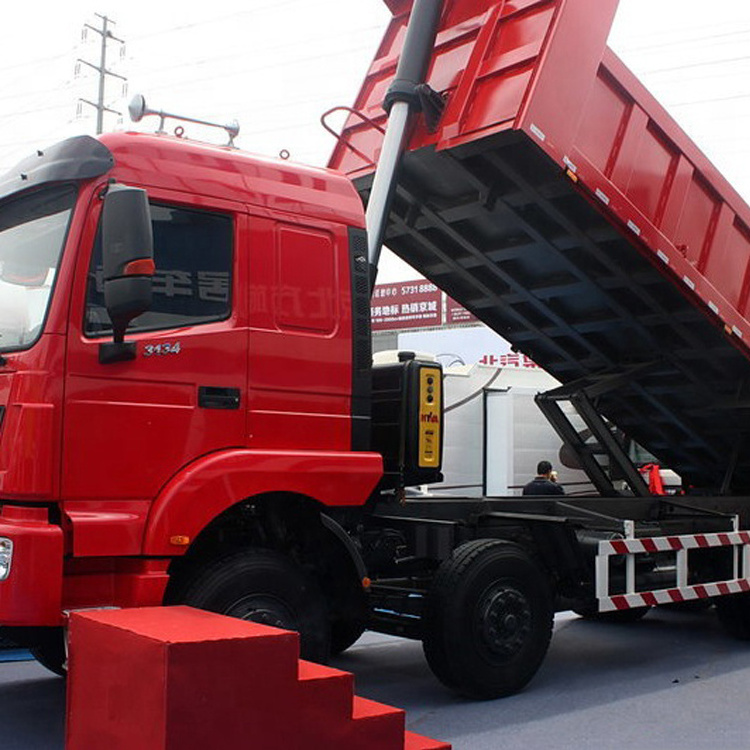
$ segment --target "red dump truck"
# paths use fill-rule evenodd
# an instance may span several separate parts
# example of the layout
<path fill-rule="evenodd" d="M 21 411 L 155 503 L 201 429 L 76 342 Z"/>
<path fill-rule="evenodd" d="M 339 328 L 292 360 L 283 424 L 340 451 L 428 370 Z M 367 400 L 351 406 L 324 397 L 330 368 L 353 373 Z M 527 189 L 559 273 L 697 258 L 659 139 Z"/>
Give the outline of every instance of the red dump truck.
<path fill-rule="evenodd" d="M 181 603 L 300 631 L 303 656 L 321 660 L 350 646 L 365 628 L 421 639 L 431 669 L 446 686 L 468 696 L 490 699 L 520 690 L 534 675 L 548 650 L 555 611 L 570 609 L 599 620 L 637 620 L 655 606 L 701 600 L 715 603 L 720 620 L 736 637 L 750 638 L 750 449 L 743 437 L 750 336 L 750 210 L 605 44 L 617 0 L 386 0 L 394 15 L 326 171 L 169 136 L 129 133 L 71 139 L 31 156 L 0 181 L 0 623 L 3 635 L 29 647 L 50 669 L 65 671 L 65 619 L 71 610 Z M 440 367 L 406 353 L 373 367 L 370 344 L 369 299 L 382 238 L 393 250 L 563 383 L 537 400 L 598 491 L 595 496 L 423 499 L 408 488 L 439 479 L 443 427 Z M 623 448 L 625 434 L 683 477 L 682 495 L 652 496 Z"/>

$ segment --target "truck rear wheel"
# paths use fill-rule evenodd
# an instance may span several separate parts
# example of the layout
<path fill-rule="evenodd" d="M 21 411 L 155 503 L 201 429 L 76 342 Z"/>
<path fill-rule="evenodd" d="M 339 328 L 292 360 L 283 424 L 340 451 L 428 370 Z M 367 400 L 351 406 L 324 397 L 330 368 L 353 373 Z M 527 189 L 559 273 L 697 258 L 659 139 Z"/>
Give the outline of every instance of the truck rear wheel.
<path fill-rule="evenodd" d="M 225 615 L 299 632 L 301 657 L 305 659 L 320 662 L 327 661 L 330 650 L 330 629 L 324 599 L 313 577 L 287 556 L 277 551 L 265 549 L 251 549 L 219 560 L 204 568 L 187 587 L 181 599 L 184 604 Z"/>
<path fill-rule="evenodd" d="M 522 548 L 512 543 L 496 540 L 477 540 L 461 545 L 440 567 L 428 593 L 423 620 L 423 649 L 432 671 L 443 684 L 463 695 L 477 699 L 492 699 L 515 693 L 526 685 L 536 673 L 546 654 L 552 633 L 554 608 L 547 576 Z"/>
<path fill-rule="evenodd" d="M 742 593 L 732 595 L 716 597 L 715 602 L 718 618 L 725 630 L 732 636 L 738 639 L 746 641 L 750 640 L 750 593 Z"/>

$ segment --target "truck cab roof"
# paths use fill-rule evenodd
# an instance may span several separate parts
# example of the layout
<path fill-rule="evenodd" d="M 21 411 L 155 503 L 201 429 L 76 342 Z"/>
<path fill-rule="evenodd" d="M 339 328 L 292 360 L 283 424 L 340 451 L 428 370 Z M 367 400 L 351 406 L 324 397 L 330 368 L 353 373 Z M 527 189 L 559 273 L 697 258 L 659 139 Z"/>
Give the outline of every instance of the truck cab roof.
<path fill-rule="evenodd" d="M 172 136 L 128 132 L 106 133 L 96 138 L 85 136 L 74 137 L 37 152 L 20 163 L 0 179 L 0 198 L 47 183 L 90 179 L 109 173 L 118 181 L 137 184 L 146 188 L 159 188 L 233 201 L 262 208 L 288 212 L 357 227 L 365 227 L 362 203 L 350 180 L 336 170 L 312 167 L 294 162 L 247 153 L 234 148 L 211 145 Z"/>

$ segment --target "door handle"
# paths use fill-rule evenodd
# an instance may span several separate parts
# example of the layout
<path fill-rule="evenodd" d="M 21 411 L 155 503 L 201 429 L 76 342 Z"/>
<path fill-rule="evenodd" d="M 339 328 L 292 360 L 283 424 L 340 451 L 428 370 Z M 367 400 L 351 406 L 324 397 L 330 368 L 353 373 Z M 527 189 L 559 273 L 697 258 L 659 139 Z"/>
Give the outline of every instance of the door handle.
<path fill-rule="evenodd" d="M 239 409 L 240 403 L 240 388 L 230 388 L 206 386 L 199 386 L 198 405 L 200 408 L 213 409 Z"/>

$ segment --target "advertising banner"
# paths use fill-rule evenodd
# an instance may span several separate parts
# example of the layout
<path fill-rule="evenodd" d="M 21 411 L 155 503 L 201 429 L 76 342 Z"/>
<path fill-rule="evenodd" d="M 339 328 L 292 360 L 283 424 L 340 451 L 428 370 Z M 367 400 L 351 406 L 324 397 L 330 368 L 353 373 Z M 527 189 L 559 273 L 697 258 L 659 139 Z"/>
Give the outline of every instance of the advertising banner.
<path fill-rule="evenodd" d="M 374 331 L 441 326 L 443 322 L 443 294 L 435 285 L 427 281 L 406 282 L 377 285 L 371 298 L 371 311 L 372 327 Z"/>

